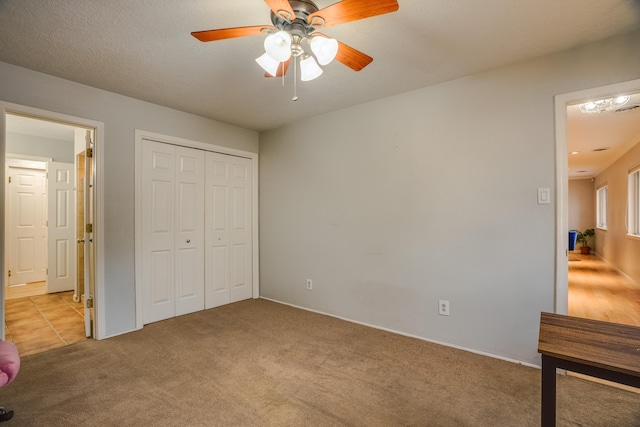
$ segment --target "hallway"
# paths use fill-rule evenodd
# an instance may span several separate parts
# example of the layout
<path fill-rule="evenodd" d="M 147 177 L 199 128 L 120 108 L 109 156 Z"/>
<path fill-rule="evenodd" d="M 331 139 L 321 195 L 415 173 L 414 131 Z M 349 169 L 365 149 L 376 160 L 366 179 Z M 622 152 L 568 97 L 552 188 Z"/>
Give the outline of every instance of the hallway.
<path fill-rule="evenodd" d="M 583 255 L 578 252 L 570 252 L 569 258 L 568 305 L 568 314 L 573 316 L 624 324 L 640 326 L 640 287 L 618 272 L 596 255 Z"/>

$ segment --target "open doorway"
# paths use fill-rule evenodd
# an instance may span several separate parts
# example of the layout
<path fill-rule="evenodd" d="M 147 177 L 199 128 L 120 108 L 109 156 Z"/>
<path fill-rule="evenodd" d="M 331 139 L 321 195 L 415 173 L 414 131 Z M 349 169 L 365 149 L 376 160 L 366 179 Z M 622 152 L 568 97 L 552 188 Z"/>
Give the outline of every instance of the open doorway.
<path fill-rule="evenodd" d="M 7 112 L 5 116 L 5 143 L 4 254 L 5 278 L 3 291 L 5 338 L 15 342 L 23 356 L 74 343 L 94 335 L 93 306 L 95 261 L 93 256 L 94 174 L 94 154 L 95 129 L 75 123 L 50 120 L 24 114 Z"/>
<path fill-rule="evenodd" d="M 637 324 L 640 318 L 633 319 L 634 304 L 640 309 L 640 289 L 636 281 L 625 273 L 626 266 L 619 254 L 628 253 L 634 238 L 627 234 L 627 174 L 640 159 L 640 79 L 563 95 L 556 97 L 557 188 L 558 220 L 557 229 L 556 312 L 618 323 Z M 580 231 L 595 229 L 595 237 L 588 242 L 593 250 L 591 255 L 580 255 L 580 241 L 571 252 L 569 233 L 573 229 Z M 621 95 L 628 96 L 624 103 L 591 115 L 580 110 L 580 105 L 599 100 L 614 99 Z"/>

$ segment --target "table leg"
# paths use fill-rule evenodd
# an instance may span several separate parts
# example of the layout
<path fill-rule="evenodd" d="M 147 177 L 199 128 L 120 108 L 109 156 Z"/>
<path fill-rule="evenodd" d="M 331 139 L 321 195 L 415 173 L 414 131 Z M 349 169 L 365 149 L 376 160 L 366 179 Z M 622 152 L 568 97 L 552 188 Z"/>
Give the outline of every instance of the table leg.
<path fill-rule="evenodd" d="M 541 414 L 541 423 L 542 427 L 552 427 L 556 425 L 556 371 L 557 365 L 553 357 L 542 355 L 542 379 Z"/>

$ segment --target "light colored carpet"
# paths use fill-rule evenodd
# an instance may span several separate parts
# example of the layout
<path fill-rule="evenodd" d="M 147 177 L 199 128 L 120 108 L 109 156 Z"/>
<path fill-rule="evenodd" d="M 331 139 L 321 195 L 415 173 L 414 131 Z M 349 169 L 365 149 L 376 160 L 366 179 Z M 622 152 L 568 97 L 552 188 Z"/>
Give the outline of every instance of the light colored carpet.
<path fill-rule="evenodd" d="M 148 325 L 140 331 L 101 341 L 87 341 L 22 359 L 22 369 L 14 383 L 0 390 L 0 402 L 17 413 L 7 426 L 397 426 L 538 426 L 540 422 L 540 370 L 530 368 L 370 328 L 264 300 L 251 300 Z M 640 426 L 640 398 L 637 394 L 573 377 L 558 378 L 558 426 Z"/>

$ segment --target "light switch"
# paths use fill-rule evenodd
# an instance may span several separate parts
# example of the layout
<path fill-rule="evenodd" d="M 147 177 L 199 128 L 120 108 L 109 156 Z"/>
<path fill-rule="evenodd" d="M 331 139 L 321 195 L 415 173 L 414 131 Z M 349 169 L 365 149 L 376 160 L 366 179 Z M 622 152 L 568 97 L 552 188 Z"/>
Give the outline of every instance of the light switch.
<path fill-rule="evenodd" d="M 548 188 L 538 188 L 538 204 L 549 204 L 551 203 L 550 196 L 550 189 Z"/>

